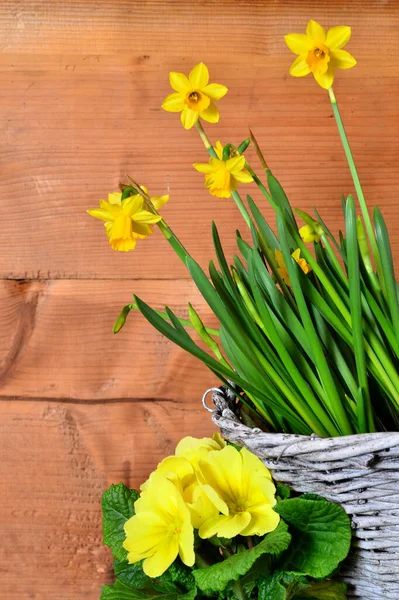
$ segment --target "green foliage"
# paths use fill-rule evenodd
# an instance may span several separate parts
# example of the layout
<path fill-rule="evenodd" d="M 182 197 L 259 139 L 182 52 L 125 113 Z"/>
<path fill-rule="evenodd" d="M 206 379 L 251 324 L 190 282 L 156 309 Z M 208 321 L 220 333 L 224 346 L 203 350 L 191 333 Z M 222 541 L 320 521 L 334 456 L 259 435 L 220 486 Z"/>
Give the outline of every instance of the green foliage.
<path fill-rule="evenodd" d="M 124 560 L 127 554 L 126 550 L 122 546 L 125 536 L 123 527 L 125 522 L 134 514 L 134 503 L 139 496 L 138 492 L 129 489 L 121 483 L 117 485 L 111 485 L 109 489 L 105 491 L 102 497 L 103 529 L 103 542 L 110 547 L 114 556 L 119 560 Z"/>
<path fill-rule="evenodd" d="M 289 525 L 292 536 L 292 543 L 284 558 L 285 569 L 290 571 L 320 579 L 327 577 L 334 571 L 342 560 L 347 556 L 350 547 L 351 537 L 350 521 L 344 510 L 339 505 L 329 502 L 321 497 L 310 495 L 304 495 L 298 498 L 293 498 L 279 502 L 275 509 Z"/>
<path fill-rule="evenodd" d="M 211 227 L 217 264 L 210 263 L 209 275 L 186 253 L 185 261 L 193 281 L 219 322 L 219 330 L 209 332 L 197 315 L 195 327 L 210 349 L 206 353 L 183 328 L 191 325 L 166 308 L 167 319 L 138 299 L 123 310 L 116 328 L 122 324 L 131 308 L 136 308 L 164 335 L 206 364 L 223 382 L 232 381 L 244 392 L 243 401 L 254 421 L 261 418 L 263 429 L 304 434 L 316 433 L 322 437 L 381 430 L 398 430 L 399 423 L 399 303 L 391 249 L 386 225 L 379 210 L 374 211 L 375 241 L 370 252 L 368 244 L 369 225 L 366 221 L 367 236 L 361 218 L 357 216 L 353 197 L 344 200 L 345 233 L 337 241 L 316 210 L 314 218 L 300 210 L 296 212 L 321 235 L 320 242 L 314 243 L 314 252 L 302 241 L 290 203 L 281 185 L 267 168 L 268 191 L 255 174 L 253 179 L 276 213 L 277 236 L 252 198 L 248 196 L 249 213 L 245 213 L 252 240 L 252 245 L 237 233 L 237 244 L 244 261 L 234 256 L 234 266 L 229 265 L 215 224 Z M 291 255 L 296 249 L 312 269 L 306 275 Z M 281 252 L 290 283 L 284 274 L 276 252 Z M 221 347 L 212 338 L 220 334 Z M 379 267 L 374 271 L 376 259 Z"/>
<path fill-rule="evenodd" d="M 345 586 L 329 581 L 314 582 L 312 578 L 321 579 L 333 575 L 348 552 L 351 534 L 349 518 L 340 507 L 314 495 L 306 495 L 290 498 L 290 489 L 280 484 L 277 489 L 280 499 L 274 508 L 282 518 L 277 528 L 263 537 L 247 538 L 240 536 L 234 539 L 216 538 L 204 541 L 196 535 L 195 547 L 198 563 L 192 568 L 185 566 L 178 557 L 165 573 L 157 578 L 151 578 L 144 573 L 141 562 L 129 565 L 122 544 L 125 536 L 123 527 L 127 519 L 134 515 L 134 503 L 139 494 L 121 484 L 113 485 L 104 493 L 102 502 L 103 512 L 104 543 L 109 545 L 115 557 L 114 564 L 116 583 L 103 588 L 101 600 L 189 600 L 211 598 L 218 600 L 255 600 L 284 600 L 312 598 L 322 600 L 345 600 Z M 204 567 L 204 559 L 210 565 Z"/>
<path fill-rule="evenodd" d="M 223 561 L 206 568 L 199 569 L 193 571 L 194 578 L 199 589 L 207 595 L 224 590 L 229 582 L 238 580 L 241 576 L 245 575 L 259 557 L 266 553 L 276 555 L 280 554 L 289 547 L 291 537 L 285 523 L 281 522 L 276 530 L 266 535 L 262 541 L 251 549 L 246 550 L 233 555 L 227 558 Z"/>

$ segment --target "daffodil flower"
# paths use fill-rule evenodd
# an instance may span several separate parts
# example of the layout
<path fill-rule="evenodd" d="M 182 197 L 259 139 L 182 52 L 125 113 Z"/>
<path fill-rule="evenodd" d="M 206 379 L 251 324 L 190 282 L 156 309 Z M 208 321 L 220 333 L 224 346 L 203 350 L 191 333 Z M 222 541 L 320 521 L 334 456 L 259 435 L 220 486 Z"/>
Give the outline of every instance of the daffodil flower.
<path fill-rule="evenodd" d="M 167 96 L 162 104 L 162 108 L 166 111 L 171 112 L 181 112 L 181 121 L 185 129 L 189 129 L 194 126 L 199 117 L 211 123 L 216 123 L 219 119 L 219 113 L 217 108 L 214 103 L 225 95 L 228 90 L 224 85 L 214 83 L 209 85 L 209 73 L 206 65 L 201 62 L 192 69 L 188 77 L 182 73 L 172 72 L 169 75 L 170 85 L 176 92 Z"/>
<path fill-rule="evenodd" d="M 158 577 L 164 573 L 179 555 L 183 563 L 189 566 L 193 566 L 195 561 L 194 546 L 194 533 L 189 510 L 179 490 L 170 480 L 160 473 L 149 482 L 146 489 L 135 503 L 135 515 L 128 520 L 124 526 L 126 538 L 122 545 L 128 552 L 128 563 L 135 563 L 144 559 L 143 569 L 146 574 L 153 578 Z"/>
<path fill-rule="evenodd" d="M 282 252 L 278 249 L 275 250 L 275 255 L 278 267 L 277 269 L 282 280 L 290 287 L 292 286 L 288 270 L 285 264 Z M 297 263 L 301 268 L 304 273 L 307 274 L 312 271 L 312 267 L 307 263 L 305 259 L 300 257 L 300 250 L 298 247 L 291 255 Z"/>
<path fill-rule="evenodd" d="M 299 233 L 302 239 L 305 243 L 318 242 L 320 241 L 320 235 L 318 235 L 314 229 L 310 225 L 306 224 L 299 229 Z"/>
<path fill-rule="evenodd" d="M 256 456 L 244 448 L 240 452 L 232 446 L 226 446 L 222 450 L 209 452 L 207 458 L 199 463 L 198 480 L 204 492 L 217 509 L 217 514 L 207 519 L 199 528 L 199 536 L 206 539 L 216 535 L 221 537 L 232 538 L 238 535 L 250 536 L 255 535 L 263 535 L 275 529 L 279 522 L 279 515 L 273 511 L 273 507 L 276 503 L 275 494 L 275 487 L 271 480 L 270 472 Z"/>
<path fill-rule="evenodd" d="M 207 187 L 212 195 L 221 198 L 229 198 L 232 191 L 237 191 L 239 183 L 249 183 L 253 181 L 252 177 L 245 168 L 245 158 L 242 156 L 233 157 L 223 161 L 223 147 L 220 141 L 217 141 L 214 149 L 218 158 L 210 158 L 209 163 L 194 163 L 194 167 L 197 171 L 205 174 L 205 187 Z"/>
<path fill-rule="evenodd" d="M 144 201 L 140 195 L 134 195 L 122 200 L 122 194 L 116 192 L 108 195 L 108 201 L 100 200 L 100 209 L 93 209 L 86 211 L 92 216 L 105 222 L 106 231 L 111 247 L 115 250 L 126 252 L 135 248 L 137 239 L 144 239 L 153 233 L 152 225 L 158 222 L 163 218 L 160 215 L 154 214 L 148 211 L 143 208 Z M 150 198 L 154 208 L 158 210 L 164 204 L 168 201 L 169 196 L 167 195 Z M 143 191 L 147 194 L 147 189 L 142 186 Z"/>
<path fill-rule="evenodd" d="M 331 28 L 326 32 L 324 28 L 314 20 L 310 20 L 306 29 L 306 34 L 289 34 L 285 36 L 285 41 L 289 49 L 295 54 L 299 55 L 290 68 L 290 74 L 296 77 L 302 77 L 312 72 L 319 85 L 325 89 L 329 89 L 332 85 L 334 78 L 334 72 L 335 68 L 344 69 L 348 69 L 356 66 L 356 60 L 351 54 L 342 49 L 350 39 L 351 33 L 351 28 L 347 26 L 336 26 Z"/>

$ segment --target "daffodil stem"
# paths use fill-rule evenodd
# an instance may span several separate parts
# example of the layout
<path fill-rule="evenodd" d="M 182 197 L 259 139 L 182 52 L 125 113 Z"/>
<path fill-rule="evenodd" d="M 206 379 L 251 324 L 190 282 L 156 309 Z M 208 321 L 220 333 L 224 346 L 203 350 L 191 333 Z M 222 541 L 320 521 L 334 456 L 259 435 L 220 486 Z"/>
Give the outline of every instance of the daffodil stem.
<path fill-rule="evenodd" d="M 186 258 L 190 255 L 181 243 L 177 237 L 163 219 L 157 223 L 157 224 L 162 233 L 184 264 L 186 264 Z"/>
<path fill-rule="evenodd" d="M 377 271 L 380 277 L 382 277 L 382 272 L 380 256 L 371 219 L 365 199 L 350 146 L 345 130 L 335 95 L 332 86 L 328 90 L 333 112 L 344 149 L 356 192 L 361 209 L 371 247 L 375 260 Z"/>
<path fill-rule="evenodd" d="M 203 128 L 199 119 L 196 124 L 196 128 L 203 143 L 209 155 L 213 158 L 218 158 L 218 157 Z M 240 196 L 235 190 L 231 192 L 232 197 L 236 204 L 241 214 L 249 228 L 251 228 L 251 219 L 249 214 Z"/>

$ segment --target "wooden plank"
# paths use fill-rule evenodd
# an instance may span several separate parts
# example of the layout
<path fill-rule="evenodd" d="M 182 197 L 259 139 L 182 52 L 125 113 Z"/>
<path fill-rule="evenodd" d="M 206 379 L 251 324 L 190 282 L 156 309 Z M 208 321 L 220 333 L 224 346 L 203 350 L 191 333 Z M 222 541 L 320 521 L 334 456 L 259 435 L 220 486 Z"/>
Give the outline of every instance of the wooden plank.
<path fill-rule="evenodd" d="M 328 25 L 344 22 L 354 27 L 350 49 L 359 61 L 356 69 L 339 73 L 335 87 L 370 207 L 378 202 L 391 226 L 395 259 L 399 259 L 399 233 L 397 211 L 397 183 L 394 173 L 399 148 L 397 99 L 399 68 L 395 50 L 399 43 L 399 3 L 361 2 L 290 2 L 253 1 L 196 2 L 195 7 L 178 1 L 150 0 L 146 2 L 103 1 L 94 8 L 92 2 L 55 0 L 50 5 L 28 1 L 6 0 L 0 9 L 0 37 L 4 40 L 0 63 L 0 125 L 4 132 L 0 146 L 2 173 L 0 192 L 3 226 L 0 241 L 0 276 L 13 279 L 96 278 L 189 278 L 186 270 L 158 232 L 128 256 L 110 250 L 101 224 L 89 218 L 85 210 L 94 206 L 129 173 L 156 193 L 171 192 L 171 203 L 163 209 L 164 216 L 202 266 L 212 257 L 210 223 L 213 218 L 220 228 L 228 256 L 235 251 L 235 228 L 246 229 L 233 202 L 212 198 L 203 187 L 202 176 L 194 171 L 191 163 L 207 159 L 195 131 L 184 132 L 177 115 L 167 114 L 159 106 L 169 90 L 167 74 L 170 69 L 186 71 L 202 58 L 209 66 L 212 78 L 229 86 L 229 94 L 220 102 L 221 122 L 208 128 L 211 139 L 238 143 L 247 136 L 247 125 L 254 127 L 270 164 L 296 206 L 308 211 L 315 203 L 336 232 L 341 223 L 340 196 L 354 191 L 326 94 L 308 77 L 299 81 L 287 75 L 292 56 L 282 40 L 286 31 L 302 31 L 310 15 Z M 267 218 L 273 214 L 252 185 L 242 187 L 245 193 L 250 190 L 264 208 Z M 232 26 L 240 47 L 230 52 Z"/>
<path fill-rule="evenodd" d="M 166 303 L 180 316 L 187 317 L 187 304 L 190 300 L 202 316 L 205 323 L 215 325 L 215 320 L 191 281 L 167 281 L 145 280 L 133 283 L 126 281 L 72 281 L 30 282 L 0 281 L 0 397 L 47 398 L 62 400 L 70 399 L 90 401 L 145 399 L 167 399 L 183 403 L 189 401 L 200 403 L 203 391 L 217 382 L 216 377 L 194 358 L 164 338 L 138 313 L 132 312 L 124 329 L 117 335 L 113 335 L 112 326 L 123 305 L 130 303 L 132 291 L 159 310 Z"/>
<path fill-rule="evenodd" d="M 0 597 L 5 599 L 70 600 L 99 600 L 101 585 L 112 582 L 112 563 L 110 552 L 102 544 L 100 501 L 103 490 L 111 484 L 123 481 L 127 486 L 138 487 L 164 456 L 172 453 L 177 442 L 185 433 L 197 436 L 209 435 L 215 429 L 206 413 L 198 405 L 167 402 L 151 402 L 81 405 L 65 403 L 61 405 L 41 399 L 37 401 L 16 401 L 0 402 L 0 515 L 2 580 Z"/>

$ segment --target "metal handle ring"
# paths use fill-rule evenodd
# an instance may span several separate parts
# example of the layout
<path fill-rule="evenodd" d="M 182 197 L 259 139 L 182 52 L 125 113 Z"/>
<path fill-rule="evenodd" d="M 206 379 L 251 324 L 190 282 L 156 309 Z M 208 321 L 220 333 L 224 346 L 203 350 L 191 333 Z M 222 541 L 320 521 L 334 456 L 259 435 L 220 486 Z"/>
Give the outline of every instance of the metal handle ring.
<path fill-rule="evenodd" d="M 203 395 L 202 400 L 202 404 L 204 408 L 208 411 L 212 413 L 214 412 L 214 409 L 209 407 L 206 402 L 207 396 L 210 392 L 216 392 L 221 393 L 221 392 L 220 388 L 216 388 L 215 387 L 208 389 Z"/>

